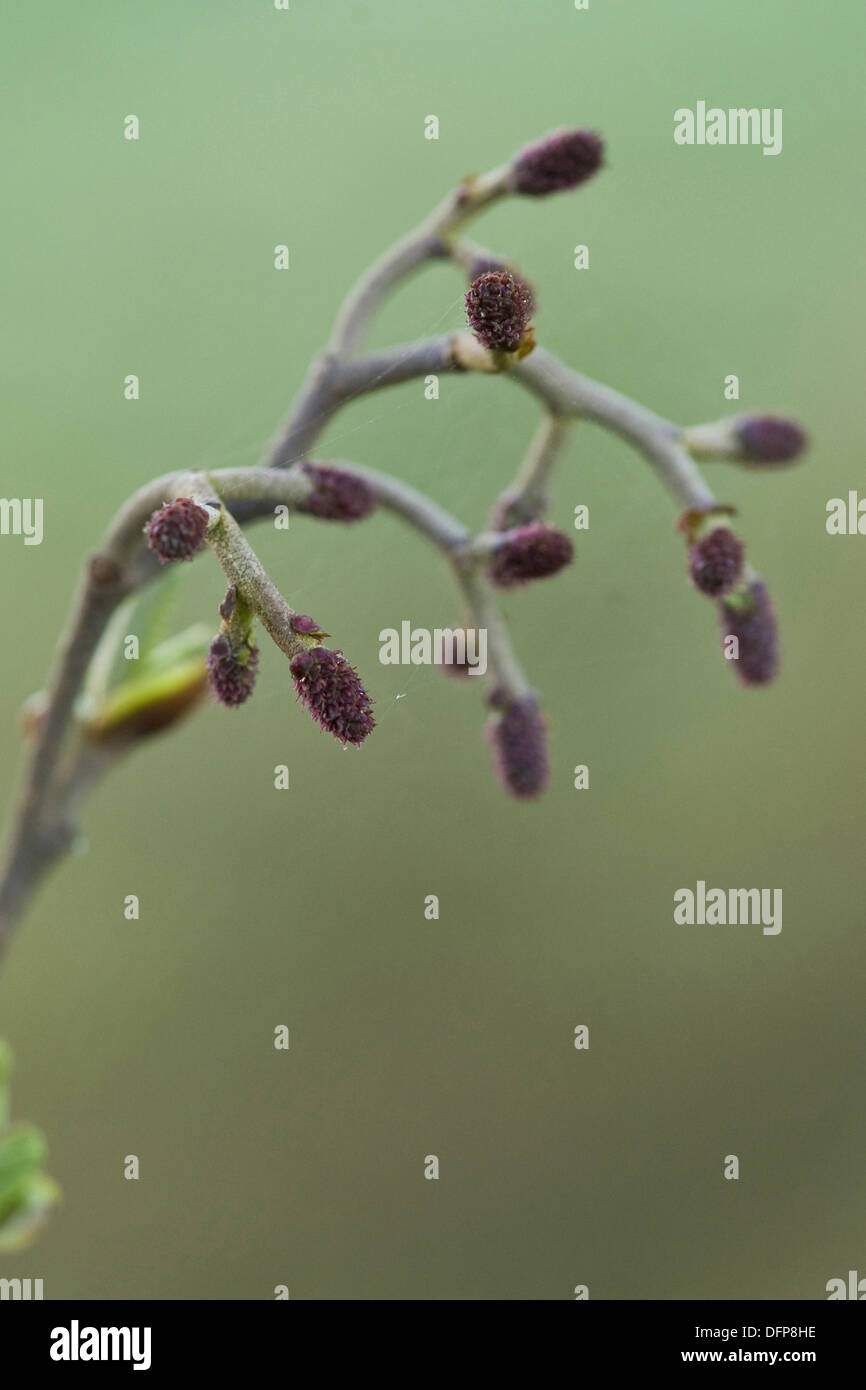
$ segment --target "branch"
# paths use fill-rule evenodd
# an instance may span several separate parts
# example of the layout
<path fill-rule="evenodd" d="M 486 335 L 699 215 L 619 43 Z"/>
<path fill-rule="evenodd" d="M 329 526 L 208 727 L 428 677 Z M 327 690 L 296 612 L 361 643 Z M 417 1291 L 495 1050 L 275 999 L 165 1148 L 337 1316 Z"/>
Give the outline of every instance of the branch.
<path fill-rule="evenodd" d="M 479 573 L 476 565 L 470 561 L 455 562 L 454 568 L 456 577 L 474 627 L 487 632 L 487 653 L 497 687 L 509 699 L 519 699 L 530 691 L 529 683 L 514 654 L 506 626 L 489 586 Z"/>
<path fill-rule="evenodd" d="M 77 832 L 75 816 L 84 794 L 131 746 L 97 750 L 79 736 L 66 761 L 60 761 L 79 691 L 110 618 L 123 601 L 159 575 L 162 566 L 146 546 L 144 530 L 153 512 L 168 500 L 188 495 L 202 502 L 215 501 L 213 493 L 238 512 L 250 516 L 272 515 L 275 505 L 298 507 L 309 497 L 314 483 L 303 470 L 244 469 L 213 470 L 210 474 L 166 474 L 134 493 L 111 523 L 99 549 L 86 566 L 38 720 L 9 839 L 0 887 L 0 951 L 31 892 L 54 862 L 68 850 Z M 233 518 L 225 512 L 212 535 L 214 549 L 230 580 L 240 587 L 276 643 L 290 657 L 300 649 L 288 623 L 293 613 L 269 578 Z M 468 545 L 472 533 L 445 510 L 409 485 L 375 471 L 341 465 L 366 480 L 380 504 L 405 520 L 451 558 Z"/>
<path fill-rule="evenodd" d="M 256 614 L 276 645 L 290 659 L 305 649 L 305 643 L 299 638 L 292 625 L 292 619 L 298 615 L 284 598 L 268 575 L 237 523 L 223 508 L 218 518 L 209 531 L 208 540 L 231 586 L 235 588 L 238 596 L 252 612 Z"/>
<path fill-rule="evenodd" d="M 530 391 L 543 403 L 556 423 L 548 423 L 536 440 L 529 470 L 545 483 L 565 434 L 564 421 L 583 418 L 605 427 L 629 442 L 647 458 L 682 509 L 705 510 L 716 506 L 715 498 L 683 443 L 681 428 L 612 388 L 603 385 L 564 365 L 555 355 L 540 347 L 505 373 L 498 370 L 491 354 L 463 332 L 442 337 L 396 347 L 343 364 L 329 359 L 326 368 L 320 366 L 313 393 L 304 388 L 283 435 L 267 457 L 263 467 L 286 467 L 307 454 L 331 417 L 347 402 L 392 384 L 436 372 L 457 371 L 501 375 Z"/>
<path fill-rule="evenodd" d="M 62 640 L 48 692 L 48 705 L 27 771 L 0 893 L 0 945 L 34 880 L 68 847 L 74 831 L 60 817 L 47 813 L 52 777 L 77 695 L 107 621 L 123 599 L 159 574 L 158 562 L 146 549 L 142 532 L 152 512 L 168 499 L 196 491 L 190 474 L 168 474 L 145 486 L 127 502 L 110 527 L 100 549 L 86 567 L 66 637 Z M 464 334 L 452 334 L 381 352 L 346 364 L 323 358 L 314 377 L 314 389 L 303 392 L 288 431 L 272 453 L 269 466 L 214 471 L 207 476 L 224 501 L 241 515 L 261 516 L 277 504 L 298 505 L 309 495 L 311 484 L 302 469 L 286 467 L 293 457 L 311 446 L 326 421 L 348 400 L 431 371 L 478 369 L 493 372 L 488 354 Z M 680 440 L 679 428 L 624 396 L 564 366 L 555 356 L 539 348 L 505 374 L 541 399 L 551 414 L 538 435 L 523 477 L 528 494 L 545 484 L 568 417 L 583 417 L 607 427 L 633 443 L 647 457 L 683 509 L 699 511 L 714 507 L 715 499 Z M 470 531 L 438 505 L 407 484 L 370 469 L 343 465 L 370 483 L 379 502 L 411 524 L 453 559 L 470 543 Z M 457 578 L 478 626 L 490 628 L 496 650 L 491 662 L 503 687 L 515 691 L 526 690 L 526 680 L 513 658 L 493 601 L 471 566 L 456 566 Z M 271 621 L 279 634 L 282 620 L 271 604 Z"/>
<path fill-rule="evenodd" d="M 44 713 L 33 720 L 33 746 L 13 824 L 0 892 L 0 949 L 35 884 L 75 837 L 77 812 L 86 790 L 134 744 L 131 730 L 115 745 L 94 749 L 83 726 L 68 740 L 76 700 L 106 626 L 119 605 L 160 573 L 159 559 L 145 546 L 144 527 L 161 504 L 189 496 L 208 512 L 208 540 L 241 602 L 258 615 L 277 645 L 291 658 L 304 647 L 292 625 L 294 613 L 264 570 L 238 525 L 283 505 L 303 510 L 313 493 L 315 472 L 304 461 L 325 427 L 343 405 L 381 388 L 425 376 L 452 373 L 503 374 L 541 400 L 546 412 L 519 473 L 500 498 L 493 515 L 493 532 L 477 536 L 443 508 L 407 483 L 367 468 L 341 462 L 338 468 L 363 480 L 377 502 L 411 525 L 447 557 L 475 625 L 485 629 L 502 719 L 500 747 L 520 759 L 525 744 L 543 761 L 542 722 L 491 591 L 480 570 L 492 553 L 515 536 L 514 527 L 545 512 L 550 476 L 573 419 L 587 419 L 613 431 L 642 452 L 684 512 L 695 545 L 716 504 L 688 451 L 761 463 L 790 460 L 803 447 L 804 437 L 794 424 L 767 416 L 694 427 L 687 432 L 641 405 L 571 369 L 541 347 L 532 351 L 532 331 L 528 327 L 519 353 L 485 348 L 471 333 L 455 332 L 358 357 L 357 352 L 380 304 L 409 275 L 432 259 L 448 256 L 466 272 L 490 255 L 457 235 L 471 218 L 507 193 L 541 196 L 581 183 L 601 166 L 601 143 L 592 132 L 559 132 L 524 150 L 509 163 L 455 189 L 421 225 L 391 247 L 353 287 L 339 311 L 328 350 L 314 362 L 285 423 L 258 468 L 167 474 L 140 490 L 123 506 L 84 572 L 50 680 Z M 727 611 L 746 639 L 770 630 L 766 594 L 753 620 L 754 596 L 762 587 L 751 569 Z M 535 795 L 533 779 L 512 768 L 520 795 Z M 756 667 L 749 679 L 757 683 L 768 676 Z"/>
<path fill-rule="evenodd" d="M 507 375 L 531 391 L 553 412 L 590 420 L 609 429 L 634 445 L 650 462 L 666 487 L 683 509 L 708 510 L 716 505 L 715 498 L 681 441 L 681 428 L 613 389 L 602 385 L 562 364 L 553 354 L 539 347 Z"/>
<path fill-rule="evenodd" d="M 506 164 L 477 178 L 469 178 L 451 192 L 421 224 L 386 250 L 349 291 L 338 312 L 328 349 L 315 361 L 288 418 L 273 441 L 263 461 L 266 466 L 287 467 L 304 456 L 340 405 L 379 386 L 394 384 L 423 375 L 439 374 L 460 368 L 453 355 L 454 334 L 423 341 L 355 362 L 354 357 L 376 313 L 390 293 L 414 272 L 432 260 L 457 254 L 459 231 L 484 209 L 513 190 L 513 165 Z"/>
<path fill-rule="evenodd" d="M 428 375 L 437 375 L 460 370 L 461 366 L 455 356 L 455 334 L 444 335 L 400 346 L 360 359 L 345 361 L 327 352 L 315 361 L 288 417 L 269 447 L 260 466 L 286 468 L 304 458 L 331 419 L 341 407 L 372 391 Z"/>
<path fill-rule="evenodd" d="M 349 358 L 356 352 L 379 305 L 396 285 L 430 259 L 450 254 L 450 241 L 463 226 L 483 209 L 509 192 L 510 165 L 506 164 L 478 178 L 469 179 L 452 191 L 424 222 L 388 249 L 359 280 L 347 296 L 338 314 L 330 344 L 330 352 L 337 358 Z"/>
<path fill-rule="evenodd" d="M 510 487 L 501 493 L 492 511 L 490 525 L 493 530 L 500 531 L 539 519 L 546 514 L 550 506 L 549 481 L 562 450 L 570 428 L 570 422 L 564 414 L 549 411 L 541 420 L 519 471 Z"/>

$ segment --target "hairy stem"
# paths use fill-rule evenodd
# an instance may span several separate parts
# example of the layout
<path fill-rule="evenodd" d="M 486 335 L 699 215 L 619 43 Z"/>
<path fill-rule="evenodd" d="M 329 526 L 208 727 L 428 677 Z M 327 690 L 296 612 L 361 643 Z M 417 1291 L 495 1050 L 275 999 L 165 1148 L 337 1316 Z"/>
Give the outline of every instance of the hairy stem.
<path fill-rule="evenodd" d="M 296 612 L 283 597 L 269 576 L 235 520 L 224 508 L 219 517 L 209 530 L 208 541 L 230 584 L 234 586 L 241 601 L 257 615 L 274 642 L 290 659 L 305 649 L 308 644 L 298 637 L 291 624 Z"/>

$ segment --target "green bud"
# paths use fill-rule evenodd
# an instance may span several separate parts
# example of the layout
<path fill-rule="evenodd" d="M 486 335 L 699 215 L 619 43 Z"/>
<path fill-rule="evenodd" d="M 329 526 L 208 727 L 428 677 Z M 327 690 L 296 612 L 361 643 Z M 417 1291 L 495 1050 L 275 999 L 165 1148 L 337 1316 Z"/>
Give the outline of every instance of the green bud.
<path fill-rule="evenodd" d="M 105 694 L 95 707 L 90 710 L 84 722 L 85 733 L 93 740 L 101 743 L 132 740 L 165 730 L 180 720 L 198 703 L 206 689 L 205 657 L 210 636 L 204 625 L 197 625 L 168 639 L 152 649 L 137 671 Z"/>

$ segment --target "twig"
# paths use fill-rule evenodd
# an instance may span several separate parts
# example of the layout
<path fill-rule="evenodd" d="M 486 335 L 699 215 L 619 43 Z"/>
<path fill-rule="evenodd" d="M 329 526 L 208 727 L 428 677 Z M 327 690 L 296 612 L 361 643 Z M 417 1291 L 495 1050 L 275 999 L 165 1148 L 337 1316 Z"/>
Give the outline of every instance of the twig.
<path fill-rule="evenodd" d="M 495 530 L 502 530 L 541 518 L 546 514 L 550 506 L 549 481 L 568 434 L 571 422 L 565 414 L 549 412 L 541 420 L 519 471 L 513 483 L 499 496 L 491 514 L 491 527 Z"/>

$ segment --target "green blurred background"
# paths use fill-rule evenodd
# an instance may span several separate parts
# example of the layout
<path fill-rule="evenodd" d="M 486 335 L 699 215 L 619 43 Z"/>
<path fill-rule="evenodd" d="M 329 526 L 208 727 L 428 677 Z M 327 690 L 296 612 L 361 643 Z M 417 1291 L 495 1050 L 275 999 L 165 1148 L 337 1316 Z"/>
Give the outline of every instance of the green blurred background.
<path fill-rule="evenodd" d="M 567 361 L 683 422 L 725 414 L 724 375 L 740 375 L 741 406 L 785 410 L 806 422 L 815 444 L 802 468 L 759 476 L 713 464 L 709 481 L 738 508 L 751 558 L 770 583 L 783 625 L 784 672 L 771 690 L 742 691 L 720 657 L 713 608 L 688 586 L 671 503 L 641 458 L 591 425 L 576 428 L 558 478 L 553 519 L 567 528 L 577 502 L 592 512 L 573 570 L 505 602 L 514 642 L 549 713 L 554 774 L 548 796 L 533 806 L 505 799 L 490 770 L 481 691 L 425 670 L 379 666 L 378 630 L 405 620 L 435 628 L 461 616 L 440 558 L 386 515 L 350 531 L 297 520 L 288 535 L 259 527 L 253 538 L 284 592 L 324 624 L 367 678 L 381 724 L 361 753 L 343 753 L 296 706 L 282 658 L 268 649 L 255 702 L 234 715 L 213 707 L 125 764 L 87 809 L 88 853 L 63 865 L 37 899 L 1 972 L 0 1031 L 16 1052 L 15 1113 L 44 1127 L 65 1202 L 32 1250 L 0 1260 L 0 1275 L 44 1277 L 46 1298 L 264 1299 L 281 1283 L 302 1299 L 566 1299 L 583 1282 L 594 1299 L 824 1298 L 827 1279 L 866 1268 L 862 1016 L 862 603 L 866 540 L 825 535 L 825 501 L 862 484 L 857 363 L 863 356 L 861 65 L 866 15 L 855 3 L 593 0 L 589 11 L 510 0 L 351 3 L 124 0 L 70 7 L 53 0 L 9 17 L 5 45 L 3 495 L 45 497 L 45 543 L 0 540 L 4 677 L 0 708 L 2 785 L 11 793 L 19 760 L 18 706 L 41 683 L 81 559 L 129 492 L 169 468 L 254 463 L 280 421 L 354 276 L 465 173 L 490 167 L 555 125 L 594 125 L 608 141 L 608 168 L 579 195 L 498 206 L 471 233 L 518 264 L 539 290 L 538 337 Z M 501 380 L 444 378 L 435 404 L 417 381 L 362 401 L 336 418 L 317 452 L 396 471 L 478 526 L 536 426 L 535 403 Z M 784 108 L 784 152 L 674 146 L 673 110 L 696 103 Z M 673 892 L 702 878 L 712 885 L 782 887 L 784 929 L 673 927 Z M 375 343 L 460 325 L 462 283 L 441 265 L 410 284 L 376 324 Z M 222 586 L 207 558 L 186 574 L 179 621 L 214 617 Z M 274 764 L 290 765 L 291 791 L 272 789 Z M 574 764 L 590 765 L 590 791 L 572 790 Z M 590 271 L 572 269 L 574 244 L 590 245 Z M 140 402 L 121 397 L 128 372 L 141 375 Z M 121 138 L 127 113 L 142 121 L 138 144 Z M 140 895 L 141 921 L 123 920 L 126 894 Z M 291 246 L 290 272 L 272 269 L 279 242 Z M 140 1156 L 141 1181 L 122 1178 L 128 1153 Z M 440 1156 L 440 1181 L 423 1180 L 427 1153 Z M 279 1023 L 292 1030 L 288 1054 L 271 1045 Z M 571 1045 L 579 1023 L 591 1028 L 588 1053 Z M 739 1182 L 721 1176 L 729 1153 L 740 1156 Z M 426 115 L 440 117 L 439 142 L 423 139 Z M 439 922 L 423 918 L 429 893 L 441 898 Z"/>

